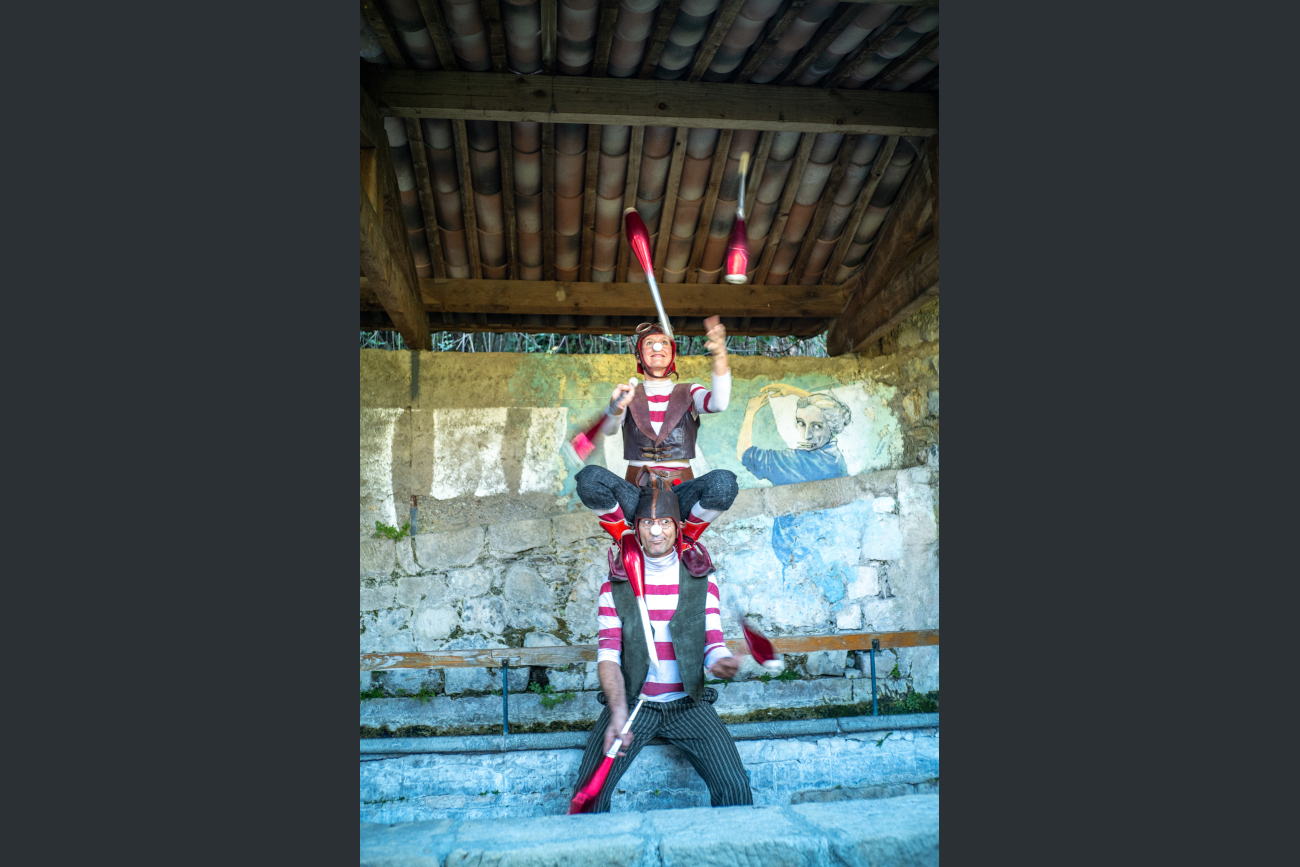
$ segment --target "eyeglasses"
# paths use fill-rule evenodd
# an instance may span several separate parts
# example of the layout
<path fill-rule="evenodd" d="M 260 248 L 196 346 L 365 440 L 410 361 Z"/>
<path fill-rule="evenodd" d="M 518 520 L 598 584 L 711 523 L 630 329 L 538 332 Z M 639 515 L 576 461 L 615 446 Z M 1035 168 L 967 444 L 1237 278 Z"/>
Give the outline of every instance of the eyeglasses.
<path fill-rule="evenodd" d="M 663 518 L 659 519 L 640 519 L 639 524 L 640 528 L 649 529 L 656 525 L 666 530 L 674 526 L 675 522 L 672 518 Z"/>

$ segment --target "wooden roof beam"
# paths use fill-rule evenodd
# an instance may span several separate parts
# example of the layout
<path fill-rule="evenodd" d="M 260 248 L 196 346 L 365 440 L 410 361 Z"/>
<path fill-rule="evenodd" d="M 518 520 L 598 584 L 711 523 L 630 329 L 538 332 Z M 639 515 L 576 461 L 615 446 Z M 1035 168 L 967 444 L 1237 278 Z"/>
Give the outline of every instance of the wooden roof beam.
<path fill-rule="evenodd" d="M 426 305 L 419 294 L 419 279 L 416 273 L 388 142 L 381 124 L 374 130 L 373 121 L 377 116 L 364 90 L 361 95 L 361 132 L 363 139 L 369 136 L 375 147 L 362 149 L 360 191 L 360 267 L 374 293 L 409 347 L 426 351 L 431 348 Z M 367 119 L 371 120 L 371 129 L 367 130 Z"/>
<path fill-rule="evenodd" d="M 419 285 L 424 309 L 429 312 L 468 313 L 506 313 L 514 315 L 556 315 L 653 317 L 653 303 L 646 283 L 449 279 L 419 278 Z M 742 317 L 746 315 L 788 318 L 833 318 L 843 310 L 847 296 L 843 287 L 826 284 L 807 286 L 781 286 L 683 283 L 660 285 L 665 306 L 672 316 L 701 317 L 713 315 Z M 359 289 L 364 296 L 375 289 L 373 282 L 362 276 Z"/>
<path fill-rule="evenodd" d="M 384 69 L 375 71 L 372 79 L 382 113 L 395 116 L 563 123 L 675 126 L 681 128 L 749 129 L 929 136 L 938 131 L 938 100 L 935 94 L 861 90 L 831 90 L 790 86 L 600 78 Z"/>

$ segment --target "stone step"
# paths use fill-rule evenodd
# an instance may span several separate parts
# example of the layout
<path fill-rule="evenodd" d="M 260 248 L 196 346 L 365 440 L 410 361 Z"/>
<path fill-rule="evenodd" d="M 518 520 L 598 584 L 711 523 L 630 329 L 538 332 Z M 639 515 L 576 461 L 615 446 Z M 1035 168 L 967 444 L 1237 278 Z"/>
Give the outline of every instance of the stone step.
<path fill-rule="evenodd" d="M 806 865 L 840 864 L 849 865 L 888 864 L 939 865 L 939 795 L 919 794 L 881 800 L 802 804 L 794 806 L 703 808 L 589 815 L 459 821 L 446 819 L 391 825 L 361 824 L 359 862 L 363 865 L 425 864 L 440 865 L 496 864 L 523 867 L 563 864 L 575 867 L 607 867 L 612 864 L 638 864 L 642 867 L 666 867 L 673 864 L 748 865 L 759 864 Z"/>
<path fill-rule="evenodd" d="M 449 818 L 460 820 L 499 819 L 564 814 L 576 787 L 585 732 L 512 736 L 504 740 L 528 747 L 501 752 L 501 738 L 365 739 L 360 767 L 360 816 L 363 821 L 387 823 Z M 908 790 L 888 787 L 929 784 L 939 777 L 937 714 L 866 718 L 797 721 L 731 727 L 757 806 L 785 806 L 798 801 L 822 800 L 843 792 L 858 798 L 882 796 Z M 615 786 L 611 812 L 656 811 L 709 805 L 708 790 L 683 753 L 672 745 L 650 742 Z"/>

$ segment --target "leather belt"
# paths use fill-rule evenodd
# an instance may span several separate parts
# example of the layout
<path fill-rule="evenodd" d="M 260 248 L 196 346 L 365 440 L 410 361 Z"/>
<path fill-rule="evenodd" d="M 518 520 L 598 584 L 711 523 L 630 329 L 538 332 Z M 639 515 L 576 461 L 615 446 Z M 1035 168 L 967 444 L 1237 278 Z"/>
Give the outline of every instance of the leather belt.
<path fill-rule="evenodd" d="M 691 467 L 671 468 L 657 468 L 633 466 L 629 466 L 625 474 L 625 479 L 639 488 L 649 483 L 652 476 L 663 479 L 671 486 L 674 479 L 680 479 L 683 483 L 692 480 L 694 476 Z"/>

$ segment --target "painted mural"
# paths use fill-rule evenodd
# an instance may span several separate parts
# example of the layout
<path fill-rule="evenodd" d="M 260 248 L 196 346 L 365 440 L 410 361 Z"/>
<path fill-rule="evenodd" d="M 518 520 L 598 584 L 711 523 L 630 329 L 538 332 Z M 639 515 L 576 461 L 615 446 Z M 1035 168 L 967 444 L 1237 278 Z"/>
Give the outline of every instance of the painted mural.
<path fill-rule="evenodd" d="M 375 519 L 400 527 L 410 494 L 448 503 L 488 498 L 541 497 L 564 511 L 582 508 L 575 491 L 575 475 L 584 466 L 567 443 L 591 425 L 607 404 L 615 385 L 636 371 L 628 356 L 604 356 L 578 362 L 557 360 L 553 372 L 534 362 L 508 366 L 515 358 L 501 357 L 502 376 L 480 391 L 452 391 L 427 383 L 416 402 L 403 408 L 409 388 L 400 358 L 376 359 L 377 364 L 392 365 L 392 397 L 380 402 L 376 396 L 363 399 L 361 418 L 362 531 L 372 533 Z M 734 472 L 740 489 L 784 485 L 867 473 L 902 465 L 904 438 L 895 386 L 867 378 L 846 381 L 843 370 L 826 363 L 826 370 L 808 369 L 776 379 L 760 375 L 742 378 L 733 367 L 730 399 L 726 411 L 702 415 L 691 467 L 696 478 L 718 468 Z M 585 462 L 626 475 L 622 429 L 600 440 Z M 683 367 L 694 366 L 679 381 L 711 385 L 703 360 L 682 359 Z M 434 359 L 450 369 L 439 376 L 454 382 L 460 359 Z M 492 406 L 493 397 L 511 402 Z"/>

